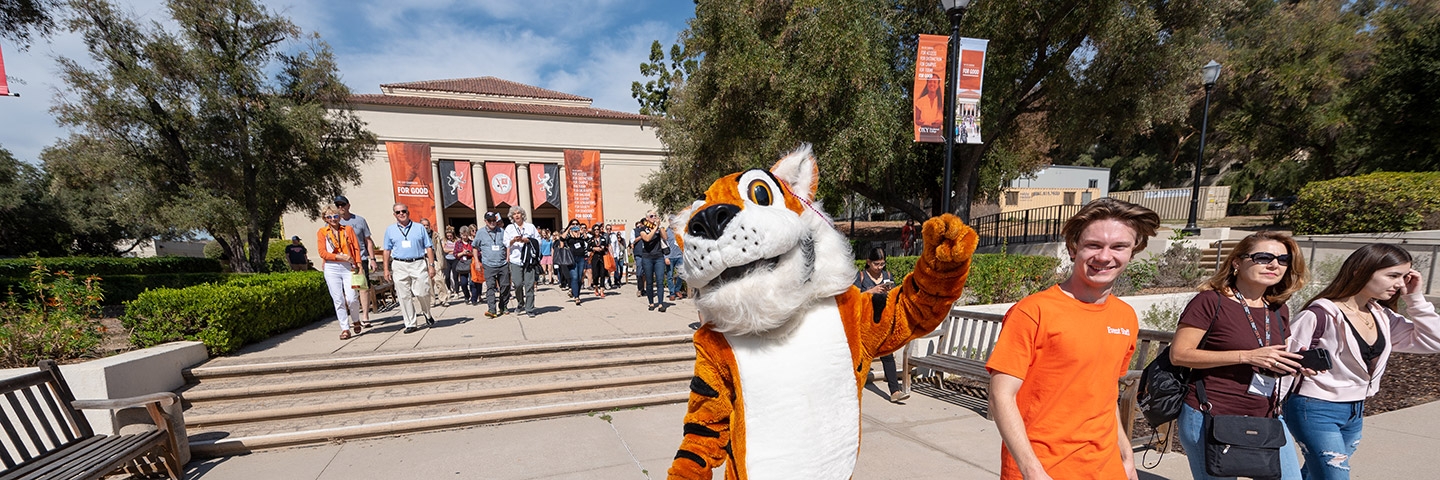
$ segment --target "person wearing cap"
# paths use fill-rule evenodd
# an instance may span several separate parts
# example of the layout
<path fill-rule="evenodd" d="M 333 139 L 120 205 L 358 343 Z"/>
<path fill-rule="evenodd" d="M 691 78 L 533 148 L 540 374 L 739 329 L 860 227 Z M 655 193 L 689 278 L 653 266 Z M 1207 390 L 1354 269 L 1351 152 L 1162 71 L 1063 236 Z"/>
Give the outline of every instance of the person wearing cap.
<path fill-rule="evenodd" d="M 346 196 L 340 195 L 333 198 L 333 205 L 338 208 L 340 213 L 340 224 L 352 228 L 360 243 L 360 258 L 359 265 L 366 278 L 370 278 L 371 272 L 377 268 L 376 261 L 372 253 L 376 248 L 372 238 L 372 232 L 366 220 L 361 215 L 350 213 L 350 203 Z M 372 326 L 370 319 L 371 305 L 375 303 L 374 292 L 367 283 L 359 289 L 359 299 L 361 307 L 362 317 L 361 323 L 366 329 Z"/>
<path fill-rule="evenodd" d="M 433 245 L 429 233 L 410 219 L 408 206 L 396 202 L 391 208 L 398 222 L 387 227 L 383 241 L 385 279 L 393 282 L 405 326 L 403 332 L 407 334 L 416 331 L 417 317 L 416 307 L 417 299 L 427 325 L 432 328 L 435 323 L 430 311 L 431 305 L 427 299 L 430 292 L 431 279 L 435 276 Z"/>
<path fill-rule="evenodd" d="M 308 253 L 299 236 L 292 236 L 291 244 L 286 246 L 285 251 L 289 265 L 292 271 L 304 271 L 308 269 Z"/>
<path fill-rule="evenodd" d="M 502 227 L 502 219 L 498 212 L 487 212 L 484 216 L 485 225 L 478 230 L 472 243 L 477 258 L 484 268 L 485 295 L 487 306 L 487 317 L 494 318 L 506 313 L 510 292 L 510 270 L 508 266 L 508 249 L 505 240 L 505 231 Z M 496 301 L 497 292 L 499 297 L 498 308 Z"/>
<path fill-rule="evenodd" d="M 532 318 L 536 315 L 534 311 L 534 289 L 538 273 L 538 269 L 528 268 L 524 265 L 524 249 L 533 240 L 538 242 L 539 234 L 534 225 L 525 223 L 527 216 L 525 210 L 519 206 L 513 206 L 508 210 L 512 224 L 505 227 L 503 237 L 508 250 L 509 268 L 519 312 Z"/>

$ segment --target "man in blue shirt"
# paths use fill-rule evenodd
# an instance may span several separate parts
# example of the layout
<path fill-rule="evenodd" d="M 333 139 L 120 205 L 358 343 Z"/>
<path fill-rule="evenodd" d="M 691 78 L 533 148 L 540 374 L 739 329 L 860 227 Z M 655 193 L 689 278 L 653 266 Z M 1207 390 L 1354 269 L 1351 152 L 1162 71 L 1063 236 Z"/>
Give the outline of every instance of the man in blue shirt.
<path fill-rule="evenodd" d="M 396 202 L 391 208 L 398 222 L 386 228 L 383 243 L 385 278 L 393 282 L 399 305 L 401 309 L 405 325 L 404 334 L 413 333 L 416 329 L 416 298 L 420 299 L 420 307 L 428 326 L 433 327 L 435 322 L 430 312 L 429 292 L 431 279 L 435 274 L 433 244 L 427 230 L 410 219 L 408 206 Z"/>
<path fill-rule="evenodd" d="M 508 302 L 511 285 L 510 269 L 508 267 L 508 250 L 505 240 L 505 232 L 500 214 L 496 212 L 487 212 L 484 216 L 485 226 L 477 231 L 472 242 L 476 258 L 484 268 L 484 279 L 473 279 L 485 285 L 485 295 L 487 306 L 486 316 L 490 319 L 505 314 Z M 499 293 L 499 306 L 497 310 L 496 297 Z"/>

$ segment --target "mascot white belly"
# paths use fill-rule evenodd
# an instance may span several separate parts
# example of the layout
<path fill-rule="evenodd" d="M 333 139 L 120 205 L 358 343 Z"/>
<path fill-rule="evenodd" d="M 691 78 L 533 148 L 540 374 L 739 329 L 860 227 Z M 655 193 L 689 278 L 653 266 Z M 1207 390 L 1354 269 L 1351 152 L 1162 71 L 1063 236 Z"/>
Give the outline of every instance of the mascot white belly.
<path fill-rule="evenodd" d="M 823 301 L 795 320 L 794 332 L 778 340 L 756 335 L 725 336 L 732 348 L 742 391 L 747 424 L 745 460 L 752 480 L 815 478 L 848 478 L 853 469 L 859 445 L 859 400 L 854 391 L 855 374 L 851 365 L 852 357 L 837 305 L 832 301 Z"/>

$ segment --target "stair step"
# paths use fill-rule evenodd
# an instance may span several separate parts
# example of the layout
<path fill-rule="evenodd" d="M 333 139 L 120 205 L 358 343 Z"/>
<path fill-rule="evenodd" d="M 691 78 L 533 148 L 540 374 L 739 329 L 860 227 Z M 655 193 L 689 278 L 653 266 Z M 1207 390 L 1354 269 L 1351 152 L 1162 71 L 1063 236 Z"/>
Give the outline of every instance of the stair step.
<path fill-rule="evenodd" d="M 305 371 L 295 374 L 274 373 L 247 377 L 228 377 L 221 381 L 203 381 L 182 391 L 181 397 L 192 404 L 209 401 L 361 388 L 369 388 L 400 384 L 463 380 L 481 377 L 515 375 L 568 370 L 694 360 L 694 348 L 683 343 L 650 348 L 642 355 L 635 349 L 588 351 L 570 355 L 547 353 L 538 355 L 497 359 L 467 359 L 399 365 L 381 364 L 371 367 L 343 367 L 325 371 Z"/>
<path fill-rule="evenodd" d="M 508 398 L 564 391 L 577 391 L 609 387 L 688 380 L 693 374 L 693 360 L 612 368 L 598 368 L 550 373 L 475 379 L 468 381 L 448 381 L 406 384 L 384 387 L 327 392 L 323 395 L 295 394 L 194 405 L 185 412 L 186 428 L 207 428 L 219 425 L 372 410 L 495 398 Z"/>
<path fill-rule="evenodd" d="M 367 411 L 305 419 L 304 424 L 279 420 L 239 425 L 227 429 L 192 432 L 190 442 L 192 454 L 197 457 L 210 457 L 246 453 L 255 449 L 328 442 L 345 439 L 385 436 L 410 432 L 442 429 L 554 416 L 682 402 L 689 398 L 688 380 L 638 386 L 624 386 L 580 391 L 552 393 L 519 399 L 494 399 L 429 405 L 409 408 Z"/>

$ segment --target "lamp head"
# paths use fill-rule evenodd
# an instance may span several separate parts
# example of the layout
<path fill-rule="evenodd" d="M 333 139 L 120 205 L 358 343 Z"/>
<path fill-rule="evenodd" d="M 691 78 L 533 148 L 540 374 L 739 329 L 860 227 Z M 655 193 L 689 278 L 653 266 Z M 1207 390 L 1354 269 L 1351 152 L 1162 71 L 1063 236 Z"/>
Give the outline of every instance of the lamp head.
<path fill-rule="evenodd" d="M 1202 75 L 1203 81 L 1206 86 L 1212 86 L 1217 82 L 1221 69 L 1221 65 L 1213 60 L 1210 60 L 1202 69 Z"/>
<path fill-rule="evenodd" d="M 948 13 L 957 9 L 967 9 L 972 0 L 941 0 L 942 5 Z"/>

